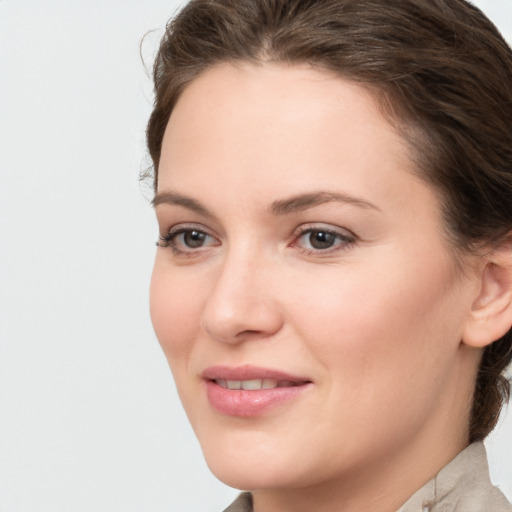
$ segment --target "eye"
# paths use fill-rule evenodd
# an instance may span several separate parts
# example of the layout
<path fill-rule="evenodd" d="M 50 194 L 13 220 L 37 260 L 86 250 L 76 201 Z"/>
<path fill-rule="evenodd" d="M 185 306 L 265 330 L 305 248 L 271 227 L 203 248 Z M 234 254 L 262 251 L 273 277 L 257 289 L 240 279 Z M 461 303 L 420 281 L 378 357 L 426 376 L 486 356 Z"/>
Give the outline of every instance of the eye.
<path fill-rule="evenodd" d="M 354 244 L 356 239 L 354 235 L 347 232 L 340 232 L 333 229 L 317 227 L 313 228 L 302 229 L 292 245 L 302 248 L 307 252 L 316 254 L 321 253 L 329 253 L 339 250 L 343 250 Z"/>
<path fill-rule="evenodd" d="M 169 247 L 177 254 L 189 254 L 197 251 L 203 248 L 219 245 L 218 240 L 203 230 L 192 227 L 181 227 L 177 226 L 164 235 L 160 236 L 159 241 L 157 245 L 164 248 Z"/>
<path fill-rule="evenodd" d="M 191 249 L 202 247 L 206 242 L 209 236 L 205 233 L 197 230 L 189 230 L 178 234 L 174 236 L 174 241 L 184 245 L 188 248 L 193 248 Z"/>
<path fill-rule="evenodd" d="M 330 232 L 324 231 L 311 231 L 301 238 L 305 238 L 304 242 L 306 242 L 312 248 L 318 250 L 322 250 L 331 248 L 335 244 L 337 240 L 336 235 Z"/>

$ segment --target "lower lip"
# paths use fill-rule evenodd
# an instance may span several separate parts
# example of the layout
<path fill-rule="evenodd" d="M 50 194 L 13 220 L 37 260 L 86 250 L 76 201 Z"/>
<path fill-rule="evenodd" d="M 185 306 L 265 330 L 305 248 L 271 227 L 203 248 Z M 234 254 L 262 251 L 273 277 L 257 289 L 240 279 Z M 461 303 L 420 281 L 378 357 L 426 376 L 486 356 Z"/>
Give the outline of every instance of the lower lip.
<path fill-rule="evenodd" d="M 212 407 L 217 411 L 225 415 L 241 417 L 252 417 L 260 415 L 284 403 L 295 399 L 311 386 L 310 383 L 295 386 L 256 390 L 231 390 L 224 388 L 212 381 L 206 381 L 208 399 Z"/>

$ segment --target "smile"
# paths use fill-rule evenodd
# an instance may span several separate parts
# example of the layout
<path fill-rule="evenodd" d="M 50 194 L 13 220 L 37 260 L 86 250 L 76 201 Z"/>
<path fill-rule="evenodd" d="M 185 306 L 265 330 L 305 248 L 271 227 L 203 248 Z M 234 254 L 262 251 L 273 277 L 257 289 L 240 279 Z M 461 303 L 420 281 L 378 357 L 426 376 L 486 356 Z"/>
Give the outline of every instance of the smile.
<path fill-rule="evenodd" d="M 223 415 L 242 418 L 258 417 L 265 414 L 279 406 L 281 407 L 294 402 L 307 390 L 312 388 L 313 384 L 311 380 L 275 370 L 246 365 L 237 367 L 217 366 L 206 369 L 201 375 L 205 382 L 207 399 L 213 409 Z"/>
<path fill-rule="evenodd" d="M 216 379 L 213 381 L 222 388 L 232 390 L 260 390 L 273 389 L 283 387 L 289 387 L 298 386 L 307 382 L 295 382 L 288 380 L 283 380 L 279 381 L 275 379 L 267 379 L 232 380 Z"/>

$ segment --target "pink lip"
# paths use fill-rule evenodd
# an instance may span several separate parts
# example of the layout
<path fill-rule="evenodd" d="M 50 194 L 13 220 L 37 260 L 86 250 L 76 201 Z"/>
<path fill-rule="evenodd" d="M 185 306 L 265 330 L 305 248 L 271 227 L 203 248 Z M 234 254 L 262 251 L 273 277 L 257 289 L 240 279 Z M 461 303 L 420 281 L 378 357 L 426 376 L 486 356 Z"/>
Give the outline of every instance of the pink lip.
<path fill-rule="evenodd" d="M 295 399 L 312 385 L 311 380 L 279 371 L 246 365 L 238 367 L 216 366 L 208 368 L 201 375 L 206 382 L 207 397 L 212 407 L 217 411 L 225 415 L 241 417 L 252 417 L 260 415 L 283 403 Z M 227 389 L 217 384 L 217 380 L 241 381 L 253 379 L 273 379 L 277 381 L 290 383 L 290 385 L 269 389 L 249 390 L 233 390 Z"/>

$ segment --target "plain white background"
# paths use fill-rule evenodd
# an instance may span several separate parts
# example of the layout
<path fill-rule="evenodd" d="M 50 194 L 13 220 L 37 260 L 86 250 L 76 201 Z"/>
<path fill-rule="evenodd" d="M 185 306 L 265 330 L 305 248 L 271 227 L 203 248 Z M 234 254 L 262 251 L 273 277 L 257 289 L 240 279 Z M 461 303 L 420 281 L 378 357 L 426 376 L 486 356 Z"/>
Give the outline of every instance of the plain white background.
<path fill-rule="evenodd" d="M 87 0 L 0 0 L 0 511 L 5 512 L 157 512 L 220 511 L 237 494 L 210 476 L 176 397 L 171 376 L 151 328 L 148 310 L 148 287 L 157 230 L 147 198 L 151 195 L 138 184 L 138 172 L 148 164 L 144 146 L 144 129 L 151 108 L 152 88 L 139 55 L 140 40 L 150 30 L 141 50 L 149 64 L 165 23 L 181 2 L 170 0 Z M 495 482 L 512 498 L 512 412 L 487 442 Z M 479 0 L 480 4 L 512 42 L 512 0 Z"/>

